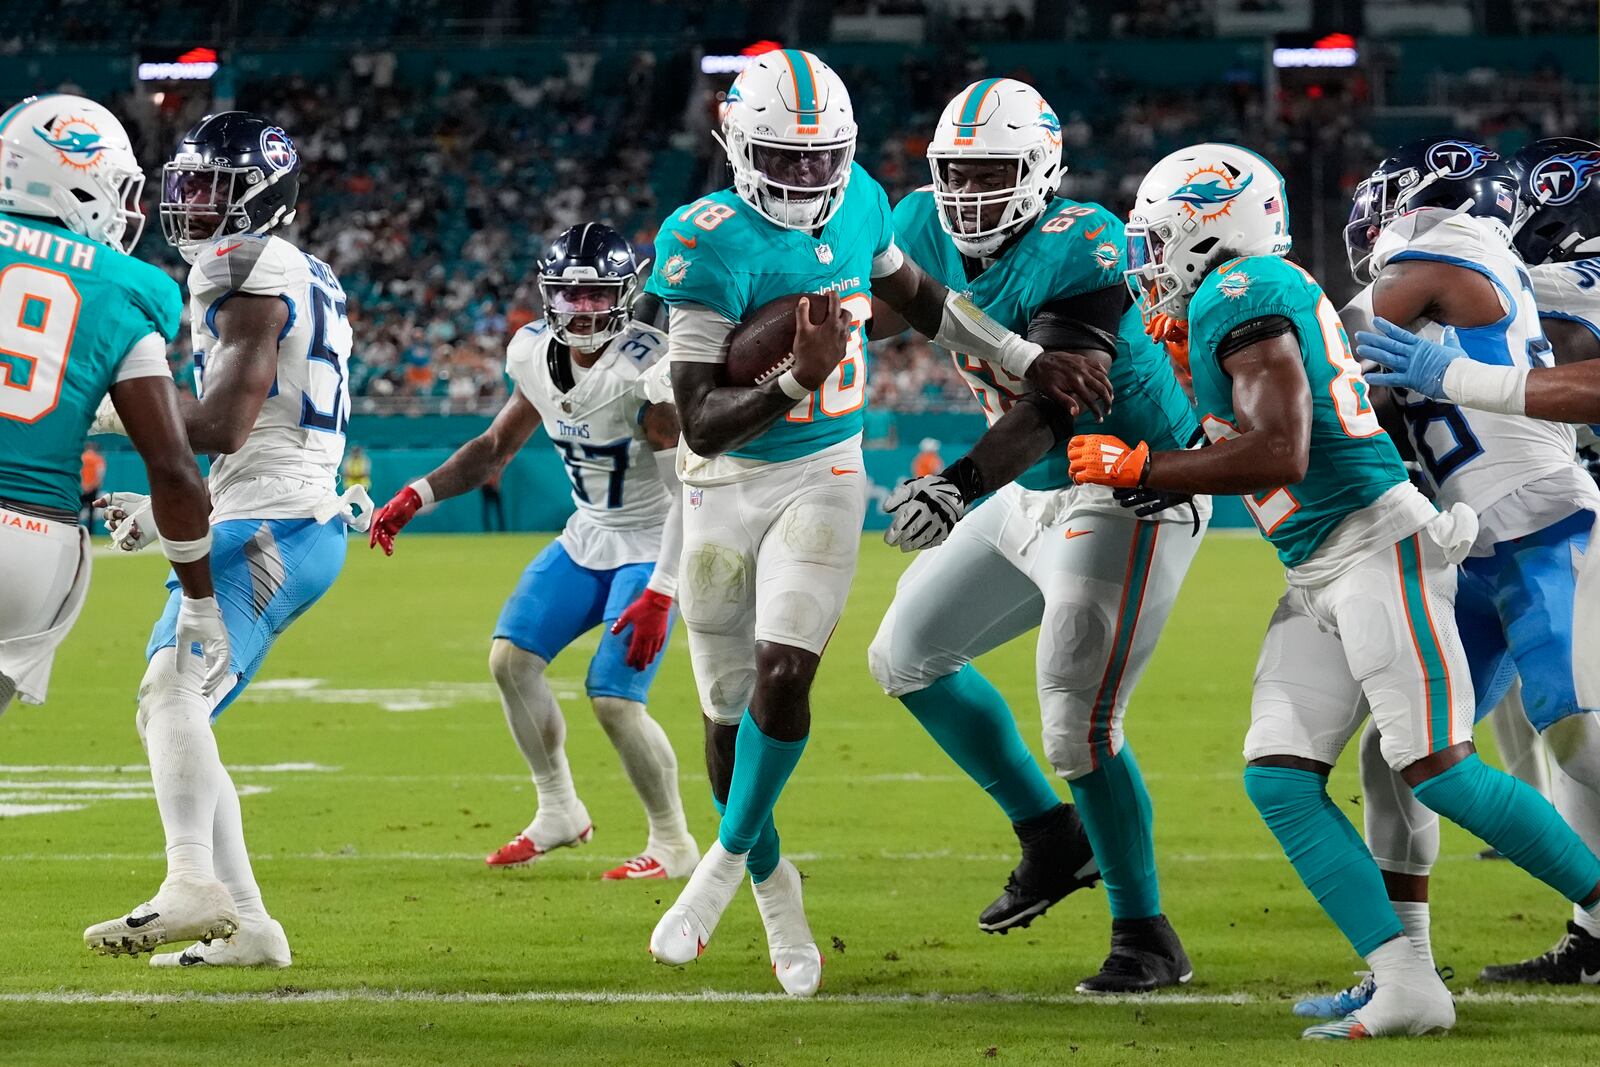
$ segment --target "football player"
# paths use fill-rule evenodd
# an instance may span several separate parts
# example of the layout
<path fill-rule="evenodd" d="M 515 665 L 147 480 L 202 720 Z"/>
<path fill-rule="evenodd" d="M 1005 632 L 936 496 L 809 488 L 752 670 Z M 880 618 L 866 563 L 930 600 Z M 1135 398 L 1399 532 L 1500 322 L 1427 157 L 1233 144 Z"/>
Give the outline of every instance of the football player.
<path fill-rule="evenodd" d="M 8 177 L 0 191 L 0 439 L 0 683 L 0 715 L 16 695 L 30 705 L 45 701 L 54 654 L 80 614 L 92 570 L 88 533 L 78 525 L 78 463 L 96 409 L 109 395 L 147 469 L 153 507 L 170 536 L 162 544 L 183 589 L 175 621 L 186 650 L 199 641 L 209 662 L 203 673 L 188 654 L 173 664 L 169 700 L 199 704 L 204 680 L 211 689 L 221 682 L 228 651 L 209 568 L 209 499 L 184 433 L 165 348 L 178 332 L 182 297 L 170 277 L 130 256 L 144 226 L 139 197 L 145 180 L 121 123 L 99 103 L 69 94 L 28 98 L 0 114 L 0 169 Z"/>
<path fill-rule="evenodd" d="M 1454 1025 L 1451 993 L 1405 933 L 1372 854 L 1326 793 L 1332 765 L 1369 710 L 1381 731 L 1381 753 L 1426 808 L 1463 826 L 1578 904 L 1600 907 L 1600 861 L 1532 788 L 1480 761 L 1472 746 L 1473 696 L 1470 668 L 1453 620 L 1457 567 L 1478 536 L 1475 516 L 1464 504 L 1441 513 L 1410 482 L 1394 445 L 1379 425 L 1337 313 L 1310 275 L 1284 258 L 1290 247 L 1281 175 L 1261 157 L 1237 146 L 1206 144 L 1180 150 L 1156 165 L 1141 184 L 1128 226 L 1128 278 L 1151 324 L 1174 323 L 1187 332 L 1198 410 L 1211 446 L 1193 451 L 1156 451 L 1106 435 L 1075 436 L 1068 450 L 1072 474 L 1081 482 L 1185 492 L 1240 493 L 1286 567 L 1289 586 L 1270 623 L 1255 679 L 1251 726 L 1245 742 L 1245 789 L 1306 886 L 1373 970 L 1376 990 L 1366 1004 L 1340 1020 L 1308 1028 L 1305 1037 L 1341 1039 L 1426 1033 Z M 1216 174 L 1216 188 L 1234 191 L 1227 214 L 1199 215 L 1184 193 L 1198 171 Z"/>
<path fill-rule="evenodd" d="M 517 386 L 490 427 L 430 473 L 401 490 L 375 517 L 370 541 L 391 555 L 395 537 L 412 517 L 435 502 L 470 492 L 500 472 L 542 423 L 564 462 L 576 510 L 559 537 L 529 564 L 496 625 L 488 659 L 514 740 L 530 767 L 537 795 L 537 811 L 526 829 L 486 858 L 491 867 L 532 864 L 556 848 L 588 843 L 594 829 L 576 790 L 563 748 L 567 726 L 545 675 L 549 665 L 574 639 L 601 623 L 607 624 L 585 678 L 592 707 L 644 806 L 649 826 L 647 844 L 637 856 L 603 875 L 606 880 L 687 877 L 700 855 L 689 833 L 679 796 L 676 757 L 662 728 L 645 709 L 670 628 L 682 537 L 680 492 L 674 467 L 678 428 L 666 375 L 666 339 L 658 329 L 629 319 L 644 269 L 623 237 L 603 224 L 583 222 L 554 239 L 536 269 L 546 317 L 520 329 L 508 346 L 507 371 Z"/>
<path fill-rule="evenodd" d="M 781 857 L 771 812 L 811 732 L 809 691 L 824 647 L 844 605 L 857 557 L 867 489 L 859 447 L 866 390 L 865 329 L 875 294 L 934 339 L 1028 379 L 1073 411 L 1110 399 L 1103 367 L 1089 353 L 1045 350 L 1006 329 L 916 267 L 895 244 L 889 207 L 882 189 L 853 159 L 857 131 L 847 90 L 835 72 L 810 52 L 789 49 L 756 55 L 726 93 L 718 136 L 733 170 L 734 185 L 675 210 L 658 231 L 656 266 L 647 288 L 669 308 L 673 391 L 684 430 L 679 472 L 688 487 L 681 601 L 701 703 L 708 720 L 707 758 L 716 801 L 725 808 L 718 837 L 650 937 L 651 952 L 660 962 L 680 964 L 698 957 L 748 870 L 765 926 L 775 973 L 787 993 L 810 996 L 820 983 L 822 961 L 803 912 L 799 872 Z M 732 387 L 722 381 L 730 333 L 747 313 L 783 295 L 812 294 L 798 303 L 792 365 L 755 387 Z M 821 302 L 825 320 L 812 326 L 809 305 Z"/>
<path fill-rule="evenodd" d="M 172 595 L 148 642 L 149 665 L 139 691 L 138 729 L 147 751 L 166 840 L 168 874 L 158 894 L 123 917 L 88 927 L 84 941 L 101 954 L 134 954 L 189 936 L 172 926 L 178 915 L 206 916 L 212 940 L 151 958 L 152 966 L 289 966 L 292 956 L 281 925 L 265 910 L 246 850 L 238 796 L 209 726 L 250 683 L 279 634 L 324 594 L 343 567 L 347 524 L 365 528 L 372 502 L 359 487 L 341 497 L 335 488 L 351 406 L 346 387 L 351 340 L 344 290 L 329 267 L 275 232 L 292 222 L 299 189 L 299 156 L 286 132 L 258 114 L 233 111 L 204 116 L 186 135 L 164 171 L 160 216 L 165 237 L 191 265 L 188 282 L 197 395 L 184 398 L 183 416 L 191 449 L 214 456 L 210 476 L 215 542 L 212 569 L 232 652 L 228 680 L 210 703 L 166 701 L 179 641 L 176 625 L 182 606 L 172 578 Z M 143 501 L 129 494 L 114 494 L 107 515 L 125 549 L 134 550 L 161 533 Z"/>
<path fill-rule="evenodd" d="M 1528 430 L 1570 440 L 1570 427 L 1522 421 L 1523 414 L 1568 420 L 1600 418 L 1600 404 L 1587 408 L 1573 398 L 1597 365 L 1582 365 L 1600 355 L 1600 303 L 1591 292 L 1600 273 L 1587 257 L 1600 251 L 1600 145 L 1572 138 L 1551 138 L 1528 145 L 1512 159 L 1522 205 L 1513 241 L 1526 266 L 1542 329 L 1553 344 L 1553 363 L 1506 359 L 1468 330 L 1457 330 L 1449 350 L 1460 353 L 1467 384 L 1450 387 L 1445 363 L 1430 370 L 1423 359 L 1412 363 L 1405 374 L 1371 375 L 1373 382 L 1397 385 L 1442 406 L 1459 401 L 1470 410 L 1488 402 L 1488 412 L 1461 412 L 1474 425 L 1524 424 Z M 1593 497 L 1555 492 L 1547 509 L 1574 529 L 1570 537 L 1553 540 L 1540 561 L 1516 564 L 1524 582 L 1542 592 L 1504 600 L 1521 621 L 1507 620 L 1515 656 L 1520 627 L 1535 628 L 1542 642 L 1516 663 L 1557 694 L 1554 721 L 1535 719 L 1558 766 L 1551 782 L 1558 809 L 1592 848 L 1600 844 L 1600 745 L 1596 739 L 1600 687 L 1585 691 L 1581 683 L 1596 657 L 1575 652 L 1595 645 L 1583 637 L 1585 612 L 1600 610 L 1600 588 L 1591 588 L 1594 553 L 1588 546 L 1597 509 Z M 1600 970 L 1600 923 L 1579 907 L 1556 945 L 1545 954 L 1518 963 L 1485 967 L 1481 980 L 1579 984 Z M 1363 354 L 1382 364 L 1396 363 L 1388 342 L 1366 333 Z M 1506 545 L 1496 553 L 1516 559 L 1538 553 L 1536 532 L 1514 552 Z M 1413 347 L 1427 343 L 1387 323 L 1384 328 Z M 1585 560 L 1585 574 L 1573 581 L 1574 560 Z"/>
<path fill-rule="evenodd" d="M 1002 895 L 979 916 L 979 928 L 994 933 L 1025 925 L 1072 890 L 1103 876 L 1112 916 L 1112 949 L 1100 972 L 1078 985 L 1081 992 L 1140 992 L 1189 980 L 1190 962 L 1161 909 L 1152 835 L 1152 803 L 1122 729 L 1127 702 L 1157 642 L 1201 537 L 1182 508 L 1137 517 L 1101 486 L 1071 487 L 1064 449 L 1049 450 L 1014 482 L 983 481 L 996 494 L 957 524 L 964 509 L 953 473 L 931 473 L 900 486 L 884 505 L 895 516 L 886 539 L 906 550 L 931 547 L 905 573 L 867 656 L 875 678 L 996 801 L 1013 824 L 1023 854 Z M 964 292 L 996 320 L 1051 348 L 1097 351 L 1110 358 L 1115 412 L 1089 428 L 1178 450 L 1195 442 L 1199 428 L 1165 351 L 1146 335 L 1121 279 L 1122 222 L 1103 208 L 1056 195 L 1063 167 L 1059 121 L 1039 92 L 1017 80 L 991 78 L 974 83 L 948 102 L 928 149 L 934 183 L 903 198 L 894 211 L 896 241 L 912 258 L 951 289 Z M 1077 806 L 1063 805 L 1028 751 L 1006 702 L 972 664 L 972 658 L 1038 626 L 1037 679 L 1046 757 L 1068 784 Z M 1016 405 L 1032 405 L 1058 424 L 1072 419 L 1014 376 L 978 357 L 957 353 L 954 360 L 992 426 Z M 1209 519 L 1209 499 L 1199 499 L 1193 518 L 1197 527 Z M 976 447 L 980 461 L 993 442 Z"/>

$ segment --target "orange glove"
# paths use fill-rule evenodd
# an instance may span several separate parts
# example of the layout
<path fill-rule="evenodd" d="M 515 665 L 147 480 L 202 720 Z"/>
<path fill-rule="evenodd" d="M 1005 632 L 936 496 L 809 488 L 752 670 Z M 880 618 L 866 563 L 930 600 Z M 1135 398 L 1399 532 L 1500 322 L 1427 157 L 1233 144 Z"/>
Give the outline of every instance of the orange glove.
<path fill-rule="evenodd" d="M 1164 313 L 1144 316 L 1144 324 L 1147 334 L 1154 340 L 1161 342 L 1188 342 L 1187 320 L 1180 320 Z"/>
<path fill-rule="evenodd" d="M 1096 484 L 1119 488 L 1143 487 L 1150 463 L 1149 444 L 1142 442 L 1132 447 L 1113 435 L 1077 435 L 1069 441 L 1068 454 L 1071 477 L 1080 484 Z"/>

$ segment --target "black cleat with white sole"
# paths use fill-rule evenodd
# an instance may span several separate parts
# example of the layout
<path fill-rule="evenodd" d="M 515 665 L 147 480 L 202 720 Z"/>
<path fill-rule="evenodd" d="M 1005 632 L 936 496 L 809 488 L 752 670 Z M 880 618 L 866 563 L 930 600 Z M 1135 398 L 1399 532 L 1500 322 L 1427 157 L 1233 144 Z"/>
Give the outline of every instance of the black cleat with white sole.
<path fill-rule="evenodd" d="M 1192 977 L 1192 965 L 1174 929 L 1163 914 L 1149 918 L 1113 920 L 1110 952 L 1099 973 L 1080 982 L 1076 988 L 1080 994 L 1122 994 L 1150 992 L 1159 988 L 1187 983 Z"/>
<path fill-rule="evenodd" d="M 1600 985 L 1600 940 L 1570 920 L 1567 931 L 1551 949 L 1540 956 L 1517 963 L 1485 966 L 1480 975 L 1480 981 L 1492 983 L 1528 983 L 1584 985 Z"/>
<path fill-rule="evenodd" d="M 1009 876 L 1003 893 L 980 914 L 979 927 L 983 932 L 1004 934 L 1013 928 L 1023 928 L 1066 896 L 1080 889 L 1093 886 L 1101 877 L 1082 824 L 1074 806 L 1062 803 L 1045 814 L 1013 825 L 1022 849 L 1022 859 Z"/>

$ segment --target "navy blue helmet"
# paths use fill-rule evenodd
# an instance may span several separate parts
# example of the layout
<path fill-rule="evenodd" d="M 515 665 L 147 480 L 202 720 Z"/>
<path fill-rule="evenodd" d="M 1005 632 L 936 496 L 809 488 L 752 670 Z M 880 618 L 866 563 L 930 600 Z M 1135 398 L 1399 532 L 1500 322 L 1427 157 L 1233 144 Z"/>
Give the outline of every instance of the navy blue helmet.
<path fill-rule="evenodd" d="M 1356 190 L 1350 218 L 1345 230 L 1345 242 L 1352 272 L 1358 281 L 1371 281 L 1370 259 L 1382 230 L 1402 214 L 1426 207 L 1442 207 L 1498 222 L 1509 231 L 1517 215 L 1518 180 L 1510 167 L 1495 151 L 1479 143 L 1458 138 L 1429 138 L 1409 143 L 1390 154 Z"/>
<path fill-rule="evenodd" d="M 648 261 L 640 262 L 628 240 L 607 225 L 592 222 L 574 225 L 557 236 L 548 246 L 537 265 L 538 283 L 547 321 L 556 340 L 585 353 L 598 350 L 625 329 Z"/>
<path fill-rule="evenodd" d="M 1576 138 L 1556 137 L 1534 141 L 1513 155 L 1510 165 L 1520 180 L 1520 217 L 1514 231 L 1514 245 L 1525 262 L 1531 265 L 1590 257 L 1600 253 L 1600 144 Z"/>
<path fill-rule="evenodd" d="M 240 110 L 204 116 L 185 136 L 173 158 L 163 168 L 163 188 L 160 215 L 165 239 L 190 259 L 214 239 L 241 234 L 262 234 L 292 221 L 298 194 L 300 162 L 297 150 L 285 131 L 258 115 Z"/>

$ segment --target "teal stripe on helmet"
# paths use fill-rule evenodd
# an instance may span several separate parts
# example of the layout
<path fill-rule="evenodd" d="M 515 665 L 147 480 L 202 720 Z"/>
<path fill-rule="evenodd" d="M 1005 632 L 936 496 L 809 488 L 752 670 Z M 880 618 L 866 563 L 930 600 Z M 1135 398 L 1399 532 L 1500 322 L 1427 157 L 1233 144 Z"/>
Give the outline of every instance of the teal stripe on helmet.
<path fill-rule="evenodd" d="M 976 134 L 973 126 L 978 118 L 982 101 L 993 86 L 1001 79 L 997 78 L 990 78 L 977 83 L 969 92 L 958 121 L 957 137 L 971 137 Z"/>
<path fill-rule="evenodd" d="M 815 80 L 808 60 L 800 50 L 784 49 L 783 54 L 789 65 L 796 84 L 796 106 L 801 115 L 801 123 L 808 121 L 815 123 L 818 119 L 820 110 L 817 103 Z"/>
<path fill-rule="evenodd" d="M 40 97 L 29 97 L 15 104 L 0 115 L 0 134 L 3 134 L 13 117 L 24 107 L 38 99 L 44 99 Z M 48 96 L 57 94 L 44 94 Z"/>

